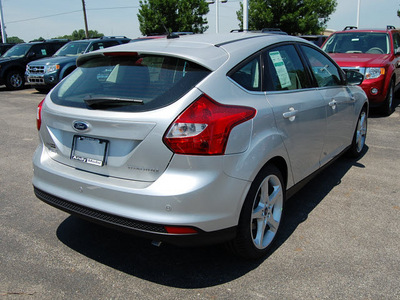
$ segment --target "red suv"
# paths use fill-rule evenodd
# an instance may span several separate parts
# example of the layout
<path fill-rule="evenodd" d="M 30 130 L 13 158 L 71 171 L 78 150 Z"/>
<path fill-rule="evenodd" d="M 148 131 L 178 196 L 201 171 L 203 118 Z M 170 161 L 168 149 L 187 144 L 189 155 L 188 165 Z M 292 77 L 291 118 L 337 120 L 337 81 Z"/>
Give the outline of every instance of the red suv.
<path fill-rule="evenodd" d="M 344 70 L 357 70 L 364 75 L 365 78 L 361 86 L 367 95 L 370 102 L 371 107 L 381 107 L 383 112 L 388 116 L 394 111 L 394 93 L 396 88 L 400 87 L 400 31 L 393 26 L 387 26 L 387 30 L 363 30 L 356 27 L 347 26 L 343 31 L 336 32 L 329 37 L 321 48 L 328 53 Z"/>

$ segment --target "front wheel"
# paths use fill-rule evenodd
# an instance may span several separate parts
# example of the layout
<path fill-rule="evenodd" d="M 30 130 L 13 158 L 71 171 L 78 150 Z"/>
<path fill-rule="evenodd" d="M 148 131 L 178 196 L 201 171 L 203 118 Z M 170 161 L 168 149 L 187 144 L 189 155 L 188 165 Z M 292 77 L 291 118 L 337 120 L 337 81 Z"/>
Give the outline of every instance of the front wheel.
<path fill-rule="evenodd" d="M 382 108 L 385 115 L 388 116 L 392 114 L 394 110 L 394 81 L 392 80 L 389 85 L 387 95 Z"/>
<path fill-rule="evenodd" d="M 15 90 L 23 88 L 24 84 L 24 77 L 23 73 L 17 70 L 12 70 L 7 73 L 7 74 L 5 83 L 8 89 Z"/>
<path fill-rule="evenodd" d="M 356 158 L 360 156 L 365 146 L 366 137 L 367 133 L 367 122 L 368 118 L 367 109 L 368 108 L 364 107 L 361 112 L 359 116 L 356 129 L 354 133 L 352 143 L 349 149 L 348 154 L 350 157 Z"/>
<path fill-rule="evenodd" d="M 268 165 L 259 173 L 252 184 L 245 201 L 242 209 L 239 221 L 237 235 L 235 239 L 229 243 L 230 248 L 238 255 L 247 259 L 255 259 L 264 256 L 269 250 L 278 233 L 282 219 L 285 199 L 285 185 L 280 171 L 273 165 Z"/>

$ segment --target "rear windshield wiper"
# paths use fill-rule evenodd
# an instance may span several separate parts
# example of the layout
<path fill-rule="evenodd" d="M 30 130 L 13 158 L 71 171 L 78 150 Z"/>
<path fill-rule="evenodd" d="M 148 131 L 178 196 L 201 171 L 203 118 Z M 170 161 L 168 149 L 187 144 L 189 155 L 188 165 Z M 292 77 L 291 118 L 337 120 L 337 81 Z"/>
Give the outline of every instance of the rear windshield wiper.
<path fill-rule="evenodd" d="M 138 99 L 126 98 L 112 97 L 104 96 L 94 97 L 90 96 L 86 96 L 83 100 L 89 107 L 94 108 L 101 108 L 112 107 L 128 105 L 133 104 L 143 105 L 144 104 L 143 100 Z"/>

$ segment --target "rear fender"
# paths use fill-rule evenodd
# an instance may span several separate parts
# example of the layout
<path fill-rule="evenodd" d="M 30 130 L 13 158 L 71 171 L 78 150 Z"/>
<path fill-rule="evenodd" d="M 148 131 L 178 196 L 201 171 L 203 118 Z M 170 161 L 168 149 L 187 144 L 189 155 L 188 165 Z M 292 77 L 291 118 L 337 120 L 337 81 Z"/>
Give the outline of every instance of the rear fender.
<path fill-rule="evenodd" d="M 258 135 L 252 135 L 249 148 L 243 153 L 232 155 L 226 155 L 224 158 L 224 172 L 229 176 L 252 182 L 261 169 L 268 163 L 278 157 L 279 158 L 284 160 L 286 165 L 287 170 L 280 170 L 284 173 L 287 173 L 287 179 L 286 186 L 289 187 L 294 184 L 293 176 L 291 171 L 289 158 L 285 147 L 284 146 L 282 133 L 276 130 L 276 128 L 268 128 Z"/>

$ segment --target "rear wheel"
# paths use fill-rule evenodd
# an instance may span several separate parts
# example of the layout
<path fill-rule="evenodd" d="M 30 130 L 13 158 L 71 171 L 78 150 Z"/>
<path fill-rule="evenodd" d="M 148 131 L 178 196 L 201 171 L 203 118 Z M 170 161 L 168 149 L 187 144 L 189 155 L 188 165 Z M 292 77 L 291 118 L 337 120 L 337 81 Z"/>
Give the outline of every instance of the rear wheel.
<path fill-rule="evenodd" d="M 238 230 L 236 238 L 230 242 L 231 249 L 238 255 L 248 259 L 255 259 L 264 256 L 269 250 L 278 233 L 283 214 L 283 210 L 285 198 L 285 185 L 280 171 L 273 165 L 268 165 L 260 172 L 254 181 L 249 191 L 244 204 L 242 210 L 238 226 Z"/>
<path fill-rule="evenodd" d="M 24 84 L 24 75 L 21 71 L 17 70 L 12 70 L 7 73 L 7 74 L 5 83 L 8 89 L 15 90 L 23 88 Z"/>
<path fill-rule="evenodd" d="M 368 119 L 366 106 L 364 107 L 361 112 L 359 116 L 356 129 L 354 133 L 353 140 L 349 150 L 348 153 L 349 156 L 354 158 L 359 157 L 365 146 L 365 143 L 367 131 L 367 119 Z"/>

